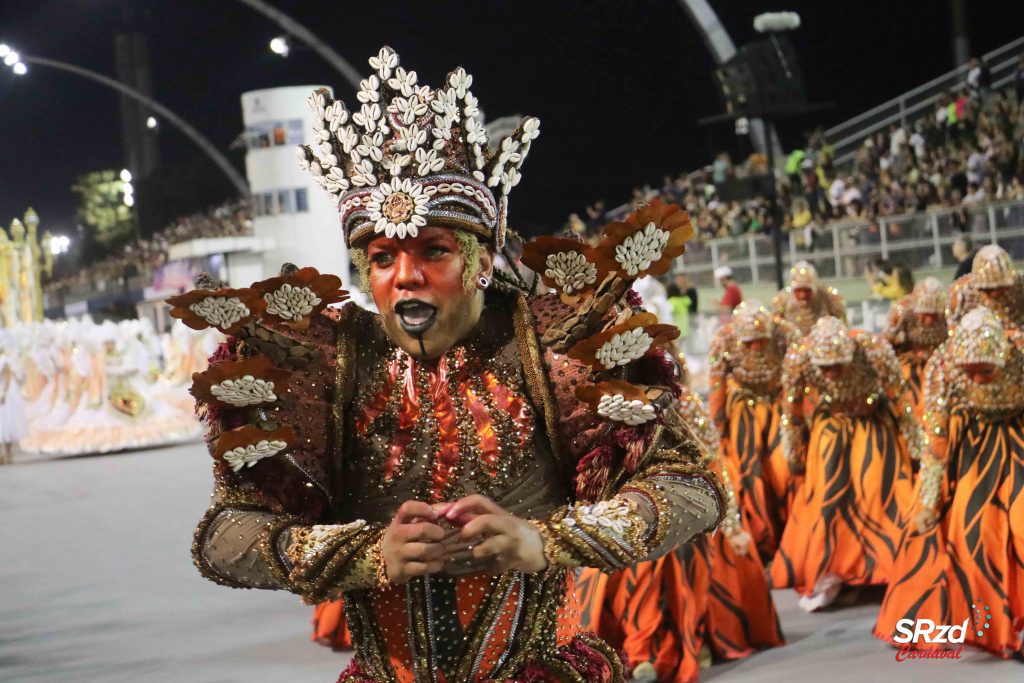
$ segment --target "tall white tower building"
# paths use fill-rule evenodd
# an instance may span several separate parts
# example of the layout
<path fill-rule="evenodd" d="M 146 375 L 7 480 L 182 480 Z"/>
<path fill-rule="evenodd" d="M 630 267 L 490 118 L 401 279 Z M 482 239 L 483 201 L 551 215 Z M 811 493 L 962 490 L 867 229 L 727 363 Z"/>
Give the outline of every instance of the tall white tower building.
<path fill-rule="evenodd" d="M 261 254 L 251 254 L 248 269 L 233 256 L 232 281 L 244 279 L 243 269 L 253 272 L 253 280 L 276 275 L 282 263 L 290 262 L 300 267 L 313 266 L 322 272 L 338 275 L 349 286 L 349 257 L 344 242 L 335 207 L 328 194 L 313 182 L 309 174 L 301 170 L 296 160 L 295 149 L 298 144 L 312 144 L 312 113 L 305 102 L 317 85 L 274 88 L 244 93 L 241 98 L 247 144 L 246 171 L 251 190 L 255 238 L 260 238 L 266 246 Z M 254 273 L 258 261 L 262 273 Z"/>

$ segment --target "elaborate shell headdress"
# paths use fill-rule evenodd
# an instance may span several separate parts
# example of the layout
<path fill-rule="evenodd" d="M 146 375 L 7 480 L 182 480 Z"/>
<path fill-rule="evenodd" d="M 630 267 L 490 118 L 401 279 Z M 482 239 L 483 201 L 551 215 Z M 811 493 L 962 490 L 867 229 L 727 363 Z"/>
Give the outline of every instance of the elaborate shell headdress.
<path fill-rule="evenodd" d="M 972 263 L 971 282 L 974 287 L 981 289 L 1005 287 L 1013 284 L 1015 274 L 1011 258 L 1007 252 L 999 246 L 990 244 L 980 249 L 976 255 Z"/>
<path fill-rule="evenodd" d="M 770 312 L 759 301 L 751 299 L 743 302 L 734 309 L 733 326 L 738 340 L 742 342 L 753 341 L 757 339 L 770 338 L 772 334 L 772 320 Z"/>
<path fill-rule="evenodd" d="M 810 344 L 810 361 L 813 365 L 822 366 L 848 363 L 852 361 L 855 352 L 856 344 L 850 336 L 846 327 L 839 319 L 831 316 L 825 316 L 817 320 L 808 336 Z"/>
<path fill-rule="evenodd" d="M 945 314 L 947 307 L 947 298 L 946 289 L 935 277 L 928 277 L 916 285 L 912 293 L 913 311 L 917 313 L 924 313 Z"/>
<path fill-rule="evenodd" d="M 491 146 L 480 118 L 477 101 L 469 89 L 474 79 L 460 67 L 449 73 L 443 87 L 436 89 L 418 83 L 417 74 L 400 66 L 398 54 L 386 45 L 368 62 L 375 72 L 360 83 L 358 111 L 350 113 L 341 101 L 334 100 L 324 88 L 313 92 L 308 101 L 314 113 L 315 144 L 297 149 L 301 165 L 336 199 L 348 246 L 376 235 L 401 238 L 417 235 L 419 228 L 429 224 L 465 229 L 488 239 L 499 249 L 504 245 L 508 194 L 520 180 L 520 168 L 539 130 L 540 120 L 525 116 L 513 133 Z"/>
<path fill-rule="evenodd" d="M 954 332 L 952 344 L 953 361 L 959 365 L 986 363 L 1000 367 L 1004 367 L 1009 349 L 1009 345 L 1004 328 L 998 317 L 989 308 L 979 307 L 966 314 Z"/>

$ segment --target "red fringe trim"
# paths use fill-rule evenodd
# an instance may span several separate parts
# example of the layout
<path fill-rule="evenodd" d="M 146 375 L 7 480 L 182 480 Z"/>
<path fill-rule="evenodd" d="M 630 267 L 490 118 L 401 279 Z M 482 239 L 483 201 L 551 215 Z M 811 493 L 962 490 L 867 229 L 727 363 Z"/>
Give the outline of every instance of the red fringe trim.
<path fill-rule="evenodd" d="M 634 473 L 638 468 L 640 459 L 650 446 L 653 440 L 656 422 L 649 422 L 642 425 L 621 428 L 614 433 L 616 444 L 625 450 L 624 467 L 628 473 Z"/>
<path fill-rule="evenodd" d="M 681 395 L 683 388 L 679 380 L 679 367 L 669 351 L 663 347 L 652 347 L 645 355 L 633 364 L 636 379 L 640 383 L 649 385 L 669 388 L 677 399 Z"/>
<path fill-rule="evenodd" d="M 595 448 L 581 458 L 577 463 L 576 492 L 577 500 L 595 500 L 607 483 L 612 462 L 613 450 L 610 445 L 603 445 Z"/>

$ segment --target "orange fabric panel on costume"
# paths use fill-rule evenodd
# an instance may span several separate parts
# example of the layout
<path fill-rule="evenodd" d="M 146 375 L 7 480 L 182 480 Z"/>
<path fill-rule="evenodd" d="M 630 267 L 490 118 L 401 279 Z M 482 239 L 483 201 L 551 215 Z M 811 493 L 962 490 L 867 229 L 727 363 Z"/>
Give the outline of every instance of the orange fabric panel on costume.
<path fill-rule="evenodd" d="M 335 650 L 347 650 L 352 648 L 352 639 L 344 616 L 342 599 L 315 605 L 313 617 L 313 633 L 312 640 Z"/>
<path fill-rule="evenodd" d="M 674 683 L 692 683 L 698 679 L 700 652 L 704 645 L 704 638 L 708 588 L 710 583 L 705 539 L 699 539 L 655 561 L 641 563 L 632 568 L 607 576 L 594 569 L 585 569 L 577 586 L 577 593 L 583 606 L 583 628 L 595 633 L 611 645 L 624 651 L 631 668 L 645 661 L 653 664 L 659 680 Z"/>
<path fill-rule="evenodd" d="M 915 418 L 919 423 L 924 424 L 924 393 L 923 388 L 925 367 L 927 363 L 929 356 L 920 352 L 909 352 L 900 354 L 899 358 L 904 385 L 903 397 L 904 405 L 911 406 Z"/>
<path fill-rule="evenodd" d="M 912 502 L 912 482 L 906 446 L 889 411 L 880 409 L 875 415 L 856 417 L 843 414 L 819 413 L 813 422 L 806 461 L 805 479 L 796 496 L 789 520 L 771 568 L 771 579 L 773 588 L 792 587 L 802 594 L 810 594 L 821 577 L 833 573 L 848 585 L 879 585 L 888 583 L 896 553 L 896 546 Z"/>
<path fill-rule="evenodd" d="M 729 430 L 724 445 L 731 479 L 736 489 L 738 504 L 744 524 L 752 535 L 762 558 L 769 561 L 777 549 L 788 514 L 789 503 L 795 489 L 783 451 L 779 429 L 781 410 L 779 402 L 768 403 L 745 398 L 730 379 L 730 392 L 724 408 L 728 417 Z"/>
<path fill-rule="evenodd" d="M 730 660 L 746 657 L 758 650 L 784 645 L 785 641 L 763 567 L 758 555 L 756 546 L 751 540 L 746 555 L 739 555 L 733 550 L 724 533 L 718 532 L 709 539 L 708 561 L 710 568 L 710 588 L 708 597 L 707 638 L 716 657 Z"/>
<path fill-rule="evenodd" d="M 1011 657 L 1021 649 L 1024 626 L 1024 445 L 1024 416 L 997 421 L 984 421 L 962 409 L 952 413 L 949 423 L 949 460 L 943 487 L 940 525 L 923 537 L 908 529 L 900 550 L 900 557 L 875 630 L 877 636 L 890 642 L 899 619 L 930 619 L 936 623 L 958 625 L 968 620 L 966 644 L 977 646 L 1002 657 Z M 921 642 L 916 648 L 942 647 Z"/>

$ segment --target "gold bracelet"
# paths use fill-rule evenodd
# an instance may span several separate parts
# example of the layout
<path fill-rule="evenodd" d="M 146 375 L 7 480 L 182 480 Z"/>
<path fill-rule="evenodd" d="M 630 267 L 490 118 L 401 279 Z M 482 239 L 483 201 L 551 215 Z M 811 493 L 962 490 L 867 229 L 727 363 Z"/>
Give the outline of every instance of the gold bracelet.
<path fill-rule="evenodd" d="M 538 532 L 542 538 L 543 546 L 543 553 L 547 562 L 547 566 L 544 571 L 547 571 L 561 564 L 565 564 L 562 548 L 556 536 L 552 532 L 547 523 L 541 520 L 529 520 L 529 522 Z"/>

